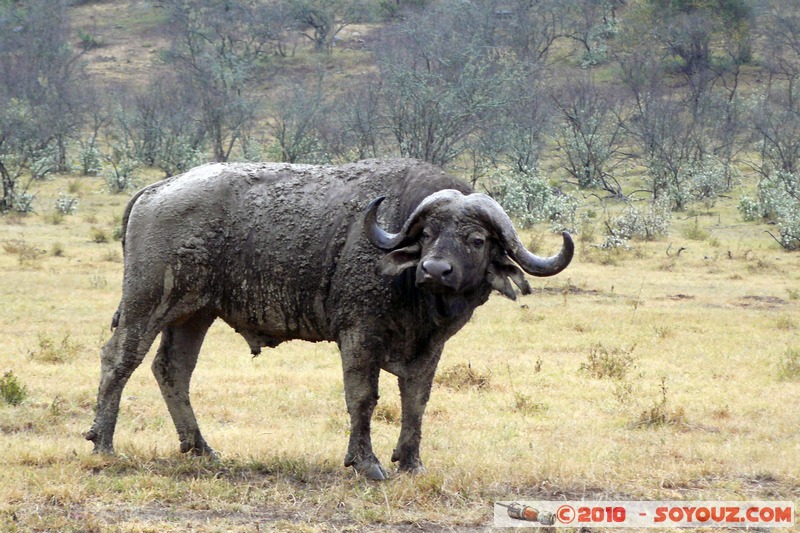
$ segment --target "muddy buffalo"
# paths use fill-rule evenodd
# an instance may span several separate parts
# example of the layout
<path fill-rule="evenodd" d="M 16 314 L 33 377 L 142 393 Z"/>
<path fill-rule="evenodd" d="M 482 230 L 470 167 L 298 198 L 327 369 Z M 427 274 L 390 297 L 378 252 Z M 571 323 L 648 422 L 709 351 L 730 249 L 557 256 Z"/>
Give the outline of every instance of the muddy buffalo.
<path fill-rule="evenodd" d="M 492 289 L 515 299 L 512 281 L 524 294 L 531 291 L 522 271 L 535 276 L 552 276 L 567 267 L 575 250 L 570 235 L 563 233 L 563 249 L 554 257 L 540 258 L 526 250 L 503 209 L 494 200 L 432 166 L 410 159 L 368 160 L 338 167 L 265 163 L 209 164 L 144 188 L 130 200 L 123 218 L 124 275 L 121 302 L 112 322 L 114 333 L 103 349 L 95 423 L 86 434 L 97 452 L 111 452 L 122 390 L 160 332 L 161 340 L 152 369 L 177 430 L 181 452 L 215 455 L 201 434 L 189 398 L 190 381 L 205 334 L 214 320 L 220 317 L 246 339 L 253 353 L 291 339 L 337 342 L 341 354 L 346 402 L 352 428 L 344 464 L 371 479 L 383 479 L 388 475 L 371 449 L 370 422 L 378 397 L 379 370 L 397 375 L 401 395 L 402 421 L 399 439 L 391 458 L 401 471 L 421 471 L 420 446 L 422 419 L 444 343 L 467 323 L 475 308 L 487 301 Z"/>

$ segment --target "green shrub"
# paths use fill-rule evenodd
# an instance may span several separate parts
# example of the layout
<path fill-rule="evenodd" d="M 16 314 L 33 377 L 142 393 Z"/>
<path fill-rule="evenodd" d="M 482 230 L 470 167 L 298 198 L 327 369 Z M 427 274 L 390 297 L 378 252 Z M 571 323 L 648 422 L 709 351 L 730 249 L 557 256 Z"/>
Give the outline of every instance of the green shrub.
<path fill-rule="evenodd" d="M 3 247 L 4 251 L 10 254 L 14 254 L 18 256 L 19 264 L 23 266 L 36 266 L 41 258 L 41 254 L 33 244 L 29 243 L 23 238 L 11 239 L 3 242 Z"/>
<path fill-rule="evenodd" d="M 738 210 L 745 221 L 755 221 L 762 217 L 761 206 L 759 202 L 746 195 L 741 197 L 738 206 Z"/>
<path fill-rule="evenodd" d="M 92 242 L 99 244 L 109 243 L 109 238 L 107 233 L 102 229 L 95 227 L 91 228 L 91 238 Z"/>
<path fill-rule="evenodd" d="M 710 158 L 705 161 L 699 161 L 688 165 L 683 171 L 687 177 L 680 182 L 686 184 L 687 192 L 690 201 L 695 201 L 704 200 L 712 203 L 721 194 L 728 191 L 728 176 L 725 168 L 722 163 L 714 158 Z"/>
<path fill-rule="evenodd" d="M 650 408 L 646 409 L 640 413 L 638 420 L 634 423 L 634 427 L 656 427 L 668 425 L 686 425 L 686 417 L 684 409 L 680 407 L 671 410 L 668 405 L 668 390 L 666 386 L 666 378 L 662 377 L 660 385 L 660 395 L 652 404 Z"/>
<path fill-rule="evenodd" d="M 80 47 L 86 51 L 101 47 L 102 45 L 101 41 L 95 36 L 82 29 L 78 28 L 78 34 L 80 41 Z"/>
<path fill-rule="evenodd" d="M 554 230 L 559 231 L 566 229 L 574 231 L 576 224 L 576 213 L 578 201 L 572 197 L 551 186 L 547 181 L 538 171 L 532 170 L 520 172 L 498 170 L 488 178 L 491 188 L 490 193 L 502 206 L 511 217 L 515 219 L 523 227 L 529 227 L 542 222 L 550 222 Z"/>
<path fill-rule="evenodd" d="M 514 392 L 514 401 L 513 410 L 524 415 L 531 415 L 547 411 L 549 407 L 546 403 L 536 401 L 530 396 L 526 394 L 518 392 Z"/>
<path fill-rule="evenodd" d="M 117 159 L 108 159 L 111 169 L 105 174 L 105 179 L 108 189 L 111 194 L 118 194 L 134 188 L 136 184 L 136 179 L 135 174 L 140 166 L 139 162 L 127 156 L 123 156 Z"/>
<path fill-rule="evenodd" d="M 25 192 L 14 192 L 12 196 L 12 202 L 13 210 L 18 213 L 34 213 L 33 203 L 36 195 Z"/>
<path fill-rule="evenodd" d="M 103 170 L 102 155 L 98 149 L 91 144 L 89 144 L 82 149 L 79 156 L 80 171 L 82 175 L 89 176 L 95 176 L 100 174 Z"/>
<path fill-rule="evenodd" d="M 587 361 L 581 364 L 579 371 L 585 371 L 592 377 L 599 379 L 605 378 L 618 379 L 624 378 L 630 370 L 634 369 L 637 365 L 637 360 L 632 354 L 635 346 L 626 349 L 622 348 L 614 348 L 610 350 L 599 343 L 591 346 Z"/>
<path fill-rule="evenodd" d="M 786 350 L 778 364 L 778 375 L 780 379 L 789 380 L 793 380 L 800 379 L 800 349 L 794 348 L 790 348 Z"/>
<path fill-rule="evenodd" d="M 491 382 L 491 371 L 483 372 L 473 369 L 470 364 L 459 363 L 438 373 L 435 378 L 436 383 L 455 390 L 459 390 L 472 388 L 480 390 L 489 389 Z"/>
<path fill-rule="evenodd" d="M 0 380 L 0 395 L 5 403 L 16 406 L 22 403 L 27 398 L 27 389 L 23 386 L 12 372 L 8 370 Z"/>
<path fill-rule="evenodd" d="M 775 222 L 778 228 L 778 236 L 773 236 L 778 243 L 785 249 L 791 251 L 800 250 L 800 175 L 787 172 L 779 171 L 761 180 L 758 186 L 758 196 L 755 200 L 746 196 L 741 198 L 738 207 L 744 220 L 751 221 L 760 219 Z"/>
<path fill-rule="evenodd" d="M 117 241 L 121 241 L 123 237 L 124 233 L 123 228 L 121 223 L 117 223 L 114 227 L 112 231 L 112 236 L 113 240 Z"/>
<path fill-rule="evenodd" d="M 699 226 L 699 222 L 696 216 L 692 225 L 684 229 L 683 234 L 687 239 L 698 241 L 703 241 L 707 240 L 710 236 L 709 232 L 703 229 Z"/>
<path fill-rule="evenodd" d="M 36 348 L 30 352 L 29 357 L 32 360 L 43 363 L 64 364 L 74 359 L 83 347 L 77 342 L 72 340 L 69 332 L 63 334 L 60 339 L 56 339 L 45 333 L 38 334 L 38 343 Z"/>
<path fill-rule="evenodd" d="M 60 192 L 55 203 L 55 212 L 64 215 L 71 215 L 76 213 L 79 200 L 77 196 L 74 196 Z"/>
<path fill-rule="evenodd" d="M 668 235 L 671 218 L 671 213 L 669 207 L 669 200 L 662 200 L 651 203 L 646 209 L 641 209 L 633 205 L 629 205 L 626 211 L 606 224 L 607 233 L 603 248 L 609 248 L 626 247 L 628 239 L 637 239 L 649 241 L 654 240 L 659 237 Z"/>

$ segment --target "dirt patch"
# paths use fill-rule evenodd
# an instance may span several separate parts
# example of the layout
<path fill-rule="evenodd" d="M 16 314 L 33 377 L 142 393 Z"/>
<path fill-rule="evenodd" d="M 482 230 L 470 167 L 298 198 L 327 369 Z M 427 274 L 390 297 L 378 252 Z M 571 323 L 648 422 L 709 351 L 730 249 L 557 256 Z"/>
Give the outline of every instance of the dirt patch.
<path fill-rule="evenodd" d="M 664 488 L 674 490 L 679 497 L 686 499 L 693 499 L 698 494 L 731 482 L 739 484 L 742 494 L 746 497 L 754 499 L 779 500 L 790 500 L 797 497 L 798 489 L 787 482 L 771 475 L 767 474 L 753 476 L 737 475 L 730 478 L 719 476 L 709 476 L 676 483 L 666 483 Z"/>
<path fill-rule="evenodd" d="M 532 294 L 559 294 L 582 295 L 600 295 L 603 293 L 599 290 L 583 288 L 573 285 L 559 287 L 557 286 L 551 286 L 540 288 L 536 288 L 532 289 Z"/>
<path fill-rule="evenodd" d="M 782 299 L 777 297 L 771 296 L 748 295 L 739 298 L 732 304 L 742 308 L 763 309 L 775 309 L 788 304 L 788 301 Z"/>
<path fill-rule="evenodd" d="M 677 301 L 692 300 L 696 298 L 692 295 L 688 295 L 680 293 L 678 294 L 672 295 L 668 295 L 665 297 L 669 300 Z"/>
<path fill-rule="evenodd" d="M 261 505 L 248 505 L 229 510 L 221 509 L 193 509 L 168 506 L 155 502 L 141 506 L 109 506 L 94 510 L 91 514 L 95 522 L 102 526 L 126 526 L 146 529 L 159 526 L 169 528 L 178 526 L 187 530 L 207 531 L 230 530 L 234 531 L 251 530 L 276 530 L 335 531 L 424 531 L 428 532 L 461 531 L 485 531 L 487 527 L 479 526 L 457 525 L 424 521 L 420 522 L 372 523 L 367 525 L 348 516 L 344 510 L 325 516 L 325 512 L 312 517 L 312 508 L 294 512 L 268 502 Z"/>
<path fill-rule="evenodd" d="M 31 422 L 26 422 L 21 424 L 10 423 L 6 424 L 0 424 L 0 434 L 10 435 L 20 433 L 33 433 L 35 430 L 35 425 Z"/>

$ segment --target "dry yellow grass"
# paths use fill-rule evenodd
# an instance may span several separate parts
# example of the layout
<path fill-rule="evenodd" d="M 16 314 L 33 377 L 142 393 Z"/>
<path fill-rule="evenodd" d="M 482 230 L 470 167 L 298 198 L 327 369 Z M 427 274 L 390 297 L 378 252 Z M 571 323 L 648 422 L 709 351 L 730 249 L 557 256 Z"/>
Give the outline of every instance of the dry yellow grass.
<path fill-rule="evenodd" d="M 37 186 L 39 215 L 0 218 L 0 347 L 0 374 L 12 371 L 29 395 L 20 406 L 0 402 L 0 531 L 159 531 L 356 530 L 387 525 L 409 529 L 489 528 L 494 500 L 567 498 L 608 499 L 763 499 L 800 501 L 800 376 L 786 371 L 786 357 L 800 346 L 800 255 L 784 253 L 757 226 L 739 223 L 731 205 L 719 205 L 697 223 L 709 236 L 700 242 L 683 236 L 696 219 L 674 220 L 671 238 L 637 245 L 637 251 L 610 255 L 585 244 L 568 270 L 554 279 L 532 280 L 536 294 L 512 302 L 495 295 L 447 346 L 439 370 L 454 383 L 436 383 L 424 425 L 423 456 L 428 472 L 418 477 L 396 476 L 384 483 L 367 483 L 342 466 L 348 428 L 338 352 L 333 344 L 288 343 L 252 359 L 245 342 L 224 324 L 216 324 L 206 340 L 193 383 L 193 399 L 206 439 L 223 454 L 219 464 L 180 455 L 174 429 L 146 360 L 125 389 L 116 439 L 119 458 L 96 457 L 80 434 L 91 425 L 99 368 L 99 348 L 108 337 L 110 318 L 117 306 L 122 269 L 118 242 L 95 243 L 96 229 L 110 236 L 128 197 L 103 194 L 101 180 L 80 178 L 81 199 L 77 213 L 53 224 L 51 205 L 73 178 L 58 178 Z M 398 434 L 398 393 L 394 378 L 384 373 L 374 435 L 375 452 L 387 463 Z M 598 377 L 581 366 L 624 365 L 616 377 Z M 546 236 L 545 249 L 558 249 L 558 237 Z"/>

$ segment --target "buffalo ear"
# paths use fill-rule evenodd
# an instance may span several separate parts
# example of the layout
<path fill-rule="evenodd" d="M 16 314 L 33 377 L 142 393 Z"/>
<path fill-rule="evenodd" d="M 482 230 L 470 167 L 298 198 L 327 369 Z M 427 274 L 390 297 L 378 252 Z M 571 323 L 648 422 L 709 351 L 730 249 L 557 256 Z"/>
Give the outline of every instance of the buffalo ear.
<path fill-rule="evenodd" d="M 419 263 L 421 252 L 421 246 L 418 244 L 411 244 L 413 245 L 398 249 L 386 254 L 380 261 L 378 265 L 378 270 L 381 275 L 391 277 L 396 276 L 408 268 L 414 267 Z"/>
<path fill-rule="evenodd" d="M 491 265 L 487 270 L 487 280 L 493 289 L 498 291 L 511 300 L 516 300 L 516 294 L 507 276 L 501 275 L 495 270 L 494 265 Z"/>
<path fill-rule="evenodd" d="M 493 261 L 487 270 L 487 280 L 493 289 L 497 290 L 502 294 L 512 300 L 516 300 L 516 294 L 509 280 L 513 281 L 519 288 L 523 295 L 531 294 L 532 290 L 523 273 L 510 259 L 508 256 L 505 255 Z"/>

